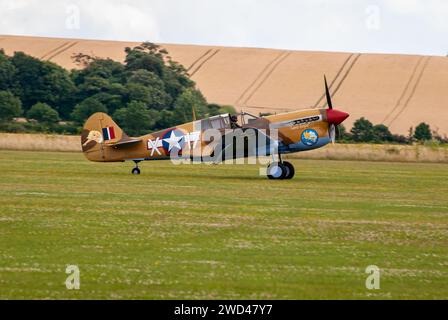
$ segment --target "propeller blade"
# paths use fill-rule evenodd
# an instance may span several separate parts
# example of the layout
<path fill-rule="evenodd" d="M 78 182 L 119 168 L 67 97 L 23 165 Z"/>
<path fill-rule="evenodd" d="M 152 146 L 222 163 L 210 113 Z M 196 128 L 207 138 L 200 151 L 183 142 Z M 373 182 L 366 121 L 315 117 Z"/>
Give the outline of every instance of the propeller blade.
<path fill-rule="evenodd" d="M 330 142 L 331 140 L 332 144 L 334 144 L 336 139 L 336 129 L 335 125 L 331 124 L 329 128 L 329 132 Z"/>
<path fill-rule="evenodd" d="M 339 126 L 332 124 L 331 124 L 329 128 L 329 137 L 332 144 L 335 144 L 336 141 L 340 139 L 341 136 Z"/>
<path fill-rule="evenodd" d="M 327 102 L 329 109 L 333 109 L 332 100 L 331 102 L 331 97 L 327 82 L 326 76 L 324 75 L 325 86 Z"/>

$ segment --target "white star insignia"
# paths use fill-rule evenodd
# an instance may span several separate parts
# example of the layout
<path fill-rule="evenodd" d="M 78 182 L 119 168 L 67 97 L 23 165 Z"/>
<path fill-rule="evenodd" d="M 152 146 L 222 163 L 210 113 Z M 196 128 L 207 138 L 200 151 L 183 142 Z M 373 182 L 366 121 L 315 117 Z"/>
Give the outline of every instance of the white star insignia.
<path fill-rule="evenodd" d="M 175 135 L 174 131 L 171 131 L 171 134 L 169 138 L 164 139 L 162 140 L 170 144 L 169 145 L 168 151 L 171 151 L 172 148 L 175 147 L 178 149 L 181 149 L 179 142 L 183 137 L 184 136 L 179 136 L 179 137 Z"/>

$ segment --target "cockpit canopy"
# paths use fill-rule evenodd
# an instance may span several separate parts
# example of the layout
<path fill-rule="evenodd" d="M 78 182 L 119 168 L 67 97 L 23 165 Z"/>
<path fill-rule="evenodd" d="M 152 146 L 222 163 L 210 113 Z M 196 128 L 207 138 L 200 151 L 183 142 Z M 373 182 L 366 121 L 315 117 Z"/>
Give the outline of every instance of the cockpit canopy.
<path fill-rule="evenodd" d="M 250 125 L 252 122 L 257 120 L 261 118 L 259 117 L 254 115 L 246 112 L 242 112 L 238 114 L 239 121 L 241 122 L 241 125 Z"/>
<path fill-rule="evenodd" d="M 227 113 L 226 114 L 222 114 L 211 117 L 202 120 L 196 121 L 199 123 L 200 121 L 201 128 L 202 130 L 213 129 L 233 129 L 231 115 Z M 236 124 L 240 127 L 248 125 L 260 118 L 249 113 L 245 112 L 241 112 L 236 114 L 237 121 Z"/>

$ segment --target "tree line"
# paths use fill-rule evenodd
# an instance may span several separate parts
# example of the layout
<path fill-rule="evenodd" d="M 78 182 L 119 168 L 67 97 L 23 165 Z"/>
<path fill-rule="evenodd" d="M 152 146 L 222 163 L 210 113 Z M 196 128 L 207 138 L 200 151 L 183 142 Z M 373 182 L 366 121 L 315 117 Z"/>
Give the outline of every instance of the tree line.
<path fill-rule="evenodd" d="M 185 68 L 173 60 L 164 48 L 149 42 L 145 42 L 133 48 L 126 47 L 124 63 L 79 53 L 71 58 L 82 68 L 69 71 L 49 61 L 43 61 L 21 52 L 16 52 L 10 57 L 0 48 L 0 130 L 8 132 L 49 132 L 73 134 L 79 133 L 84 122 L 94 112 L 104 112 L 110 114 L 129 135 L 140 135 L 156 130 L 175 126 L 192 120 L 194 109 L 197 119 L 222 113 L 235 113 L 233 106 L 223 106 L 208 103 L 189 76 Z M 340 142 L 393 143 L 407 144 L 417 141 L 435 141 L 447 143 L 447 139 L 432 131 L 428 124 L 421 123 L 415 129 L 411 128 L 407 136 L 392 134 L 387 126 L 382 124 L 374 125 L 364 117 L 355 121 L 350 132 L 340 125 Z M 11 121 L 21 117 L 29 121 Z"/>
<path fill-rule="evenodd" d="M 0 49 L 0 130 L 11 132 L 23 132 L 38 131 L 64 133 L 79 133 L 83 123 L 93 112 L 105 112 L 111 115 L 129 135 L 139 135 L 155 130 L 174 126 L 192 120 L 194 110 L 198 118 L 210 116 L 229 111 L 234 112 L 232 107 L 208 103 L 189 76 L 185 68 L 171 58 L 166 50 L 155 44 L 146 42 L 133 48 L 126 47 L 124 64 L 110 59 L 104 59 L 80 53 L 73 56 L 73 61 L 84 68 L 68 71 L 52 62 L 39 60 L 22 52 L 16 52 L 11 56 L 6 55 L 4 51 Z M 24 116 L 28 121 L 17 122 L 11 120 Z"/>
<path fill-rule="evenodd" d="M 371 122 L 363 117 L 354 122 L 350 131 L 346 131 L 344 126 L 340 125 L 340 141 L 350 143 L 388 143 L 407 144 L 411 144 L 414 142 L 422 142 L 433 141 L 437 143 L 448 143 L 447 137 L 443 137 L 435 131 L 432 131 L 429 125 L 423 122 L 417 125 L 415 128 L 411 127 L 407 136 L 404 135 L 392 134 L 388 127 L 383 124 L 379 124 L 375 125 Z"/>

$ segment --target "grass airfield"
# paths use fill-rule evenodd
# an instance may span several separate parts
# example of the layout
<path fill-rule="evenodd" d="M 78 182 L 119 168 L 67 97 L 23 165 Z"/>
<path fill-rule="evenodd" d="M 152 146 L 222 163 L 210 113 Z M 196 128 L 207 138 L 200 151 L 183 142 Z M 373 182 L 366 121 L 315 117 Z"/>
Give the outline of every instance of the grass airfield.
<path fill-rule="evenodd" d="M 105 164 L 88 162 L 81 153 L 0 151 L 0 299 L 332 299 L 448 299 L 448 164 L 425 164 L 304 160 L 294 161 L 297 176 L 291 181 L 271 181 L 259 175 L 259 167 L 251 165 L 189 165 L 175 166 L 168 162 L 147 162 L 141 164 L 142 175 L 131 176 L 132 163 Z M 365 268 L 376 264 L 381 270 L 381 290 L 367 290 L 365 286 Z M 66 290 L 66 265 L 76 265 L 80 268 L 81 290 Z"/>

